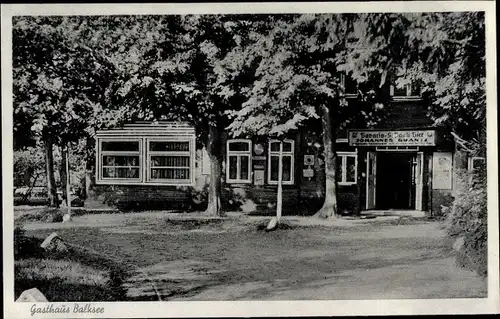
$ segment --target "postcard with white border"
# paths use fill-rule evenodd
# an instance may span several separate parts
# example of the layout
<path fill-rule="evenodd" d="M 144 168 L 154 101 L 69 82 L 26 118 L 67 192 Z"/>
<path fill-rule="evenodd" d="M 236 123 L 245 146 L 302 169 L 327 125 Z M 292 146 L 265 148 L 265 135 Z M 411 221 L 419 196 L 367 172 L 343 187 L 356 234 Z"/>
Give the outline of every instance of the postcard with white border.
<path fill-rule="evenodd" d="M 9 318 L 87 318 L 317 316 L 352 315 L 492 314 L 500 312 L 499 279 L 497 98 L 495 2 L 491 1 L 374 1 L 366 2 L 131 4 L 2 4 L 2 137 L 4 317 Z"/>

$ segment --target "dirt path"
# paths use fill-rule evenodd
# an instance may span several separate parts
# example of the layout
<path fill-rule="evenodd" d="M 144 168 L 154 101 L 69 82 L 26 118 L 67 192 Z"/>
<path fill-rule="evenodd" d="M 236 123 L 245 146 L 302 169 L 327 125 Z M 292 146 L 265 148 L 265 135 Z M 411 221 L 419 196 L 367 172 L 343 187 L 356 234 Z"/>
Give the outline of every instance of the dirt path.
<path fill-rule="evenodd" d="M 305 218 L 288 218 L 291 228 L 268 233 L 257 230 L 257 224 L 262 224 L 267 219 L 251 218 L 208 219 L 190 220 L 152 213 L 148 214 L 97 216 L 83 216 L 68 225 L 58 224 L 57 232 L 68 241 L 88 246 L 112 258 L 135 265 L 137 270 L 126 282 L 129 297 L 134 300 L 158 300 L 157 295 L 163 300 L 241 300 L 352 299 L 453 298 L 485 297 L 487 282 L 473 273 L 457 267 L 451 255 L 450 246 L 437 222 L 412 221 L 406 222 L 395 219 L 377 219 L 366 222 L 354 221 L 320 222 Z M 36 236 L 45 236 L 55 229 L 47 224 L 43 227 L 32 224 L 26 227 Z"/>

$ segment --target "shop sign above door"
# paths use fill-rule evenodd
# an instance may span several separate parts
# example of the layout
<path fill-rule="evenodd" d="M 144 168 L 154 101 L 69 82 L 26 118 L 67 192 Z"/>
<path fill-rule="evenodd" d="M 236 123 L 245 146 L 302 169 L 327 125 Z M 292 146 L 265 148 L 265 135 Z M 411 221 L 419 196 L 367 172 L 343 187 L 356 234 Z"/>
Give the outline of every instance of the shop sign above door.
<path fill-rule="evenodd" d="M 349 145 L 352 146 L 436 146 L 436 135 L 435 130 L 387 131 L 353 131 L 355 130 L 349 132 Z"/>

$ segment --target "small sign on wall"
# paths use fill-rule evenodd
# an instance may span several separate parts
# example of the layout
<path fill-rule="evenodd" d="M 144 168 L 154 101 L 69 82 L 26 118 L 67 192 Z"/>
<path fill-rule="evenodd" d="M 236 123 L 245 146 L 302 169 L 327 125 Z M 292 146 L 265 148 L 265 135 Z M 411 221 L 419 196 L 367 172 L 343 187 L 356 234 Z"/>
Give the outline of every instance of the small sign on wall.
<path fill-rule="evenodd" d="M 432 188 L 435 189 L 452 190 L 452 153 L 448 152 L 433 152 L 432 181 Z"/>
<path fill-rule="evenodd" d="M 304 155 L 304 166 L 309 166 L 314 165 L 314 155 Z"/>
<path fill-rule="evenodd" d="M 307 169 L 303 169 L 303 177 L 307 178 L 311 178 L 314 177 L 314 170 L 309 168 Z"/>
<path fill-rule="evenodd" d="M 252 159 L 255 160 L 266 160 L 266 157 L 264 156 L 253 156 Z"/>
<path fill-rule="evenodd" d="M 262 155 L 264 152 L 264 148 L 262 144 L 254 144 L 254 153 L 257 155 Z"/>
<path fill-rule="evenodd" d="M 264 170 L 255 170 L 254 173 L 254 185 L 264 185 L 264 179 L 265 173 L 264 175 Z"/>

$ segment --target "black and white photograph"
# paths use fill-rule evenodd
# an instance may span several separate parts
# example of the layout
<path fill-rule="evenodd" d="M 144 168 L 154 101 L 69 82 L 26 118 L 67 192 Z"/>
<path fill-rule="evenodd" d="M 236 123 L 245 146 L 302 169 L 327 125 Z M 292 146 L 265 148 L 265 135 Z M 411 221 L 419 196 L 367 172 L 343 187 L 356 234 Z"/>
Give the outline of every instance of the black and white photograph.
<path fill-rule="evenodd" d="M 66 5 L 2 5 L 2 115 L 4 303 L 7 318 L 140 317 L 256 316 L 495 313 L 500 311 L 499 287 L 495 3 L 487 1 L 372 2 L 358 3 L 297 3 Z"/>

